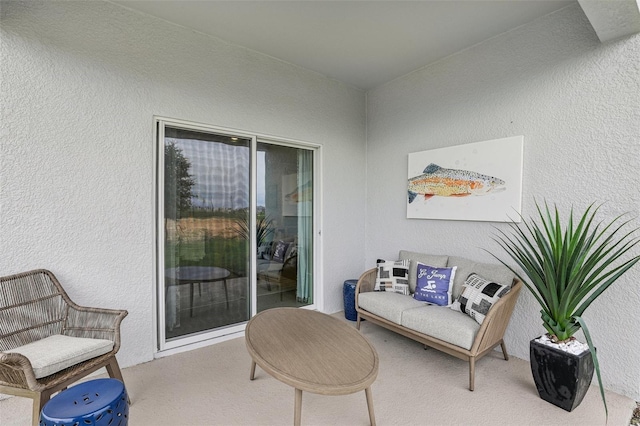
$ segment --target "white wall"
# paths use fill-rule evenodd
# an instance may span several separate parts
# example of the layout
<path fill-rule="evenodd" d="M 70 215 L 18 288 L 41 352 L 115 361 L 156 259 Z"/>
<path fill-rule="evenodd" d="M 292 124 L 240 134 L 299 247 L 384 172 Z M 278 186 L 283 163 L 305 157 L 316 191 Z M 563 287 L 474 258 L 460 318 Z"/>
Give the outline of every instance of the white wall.
<path fill-rule="evenodd" d="M 52 269 L 77 304 L 128 309 L 129 315 L 123 323 L 123 342 L 119 357 L 122 367 L 142 362 L 153 358 L 154 215 L 153 114 L 322 144 L 324 161 L 323 200 L 324 311 L 335 312 L 342 309 L 342 281 L 360 274 L 364 260 L 364 190 L 348 190 L 344 183 L 365 181 L 365 97 L 362 92 L 322 76 L 219 40 L 104 2 L 3 2 L 0 28 L 2 123 L 0 170 L 0 272 L 2 276 L 37 268 Z"/>
<path fill-rule="evenodd" d="M 377 258 L 391 258 L 401 249 L 465 256 L 484 261 L 493 261 L 483 248 L 499 251 L 490 239 L 496 225 L 504 230 L 504 224 L 406 219 L 407 153 L 510 136 L 524 135 L 523 215 L 534 215 L 534 197 L 555 202 L 565 211 L 573 204 L 579 211 L 593 201 L 606 201 L 601 218 L 611 218 L 619 212 L 632 212 L 636 217 L 640 209 L 640 140 L 640 35 L 607 44 L 601 44 L 577 4 L 482 43 L 371 91 L 367 96 L 368 149 L 367 262 L 372 266 Z M 640 267 L 636 267 L 612 287 L 584 315 L 597 348 L 605 387 L 640 400 L 640 320 Z M 528 360 L 528 341 L 544 332 L 533 297 L 526 293 L 521 295 L 506 336 L 507 346 L 513 355 Z"/>
<path fill-rule="evenodd" d="M 640 112 L 636 98 L 640 90 L 640 37 L 601 45 L 577 5 L 495 38 L 369 92 L 366 102 L 368 146 L 365 151 L 365 106 L 363 93 L 308 71 L 111 4 L 98 2 L 2 2 L 0 33 L 0 131 L 0 276 L 43 266 L 54 271 L 77 303 L 128 309 L 130 314 L 123 324 L 123 345 L 119 358 L 123 367 L 153 358 L 153 157 L 152 118 L 155 114 L 318 143 L 324 145 L 323 218 L 325 312 L 342 310 L 342 280 L 355 277 L 378 257 L 393 257 L 400 248 L 461 255 L 491 261 L 481 248 L 491 248 L 492 224 L 405 219 L 407 153 L 521 134 L 525 135 L 523 213 L 532 214 L 533 196 L 580 208 L 593 201 L 606 201 L 604 218 L 623 211 L 639 212 Z M 640 268 L 636 267 L 587 311 L 586 319 L 597 344 L 606 387 L 639 400 L 640 396 L 640 351 L 636 342 L 639 335 Z M 512 354 L 527 359 L 528 340 L 543 332 L 532 296 L 522 294 L 506 338 Z"/>

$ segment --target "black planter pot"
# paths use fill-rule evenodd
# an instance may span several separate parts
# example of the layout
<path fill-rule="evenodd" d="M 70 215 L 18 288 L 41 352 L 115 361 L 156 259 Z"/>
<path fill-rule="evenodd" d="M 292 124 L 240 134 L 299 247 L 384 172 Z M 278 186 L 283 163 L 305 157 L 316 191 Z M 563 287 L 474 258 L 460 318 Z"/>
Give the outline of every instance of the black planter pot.
<path fill-rule="evenodd" d="M 594 371 L 594 366 L 590 351 L 586 351 L 579 355 L 576 355 L 530 340 L 530 361 L 533 377 L 540 397 L 546 401 L 566 410 L 571 411 L 581 403 L 590 386 Z"/>

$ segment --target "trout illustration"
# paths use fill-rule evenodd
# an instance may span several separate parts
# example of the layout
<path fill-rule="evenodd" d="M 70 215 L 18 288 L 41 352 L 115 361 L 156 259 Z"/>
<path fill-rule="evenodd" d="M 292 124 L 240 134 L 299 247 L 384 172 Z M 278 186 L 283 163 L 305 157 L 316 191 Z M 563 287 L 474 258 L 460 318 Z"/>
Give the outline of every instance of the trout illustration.
<path fill-rule="evenodd" d="M 296 187 L 293 191 L 285 195 L 285 201 L 295 203 L 306 201 L 310 201 L 312 198 L 313 188 L 310 180 L 304 184 L 300 187 Z"/>
<path fill-rule="evenodd" d="M 424 195 L 426 200 L 434 196 L 451 197 L 462 197 L 472 195 L 485 195 L 490 192 L 494 193 L 506 190 L 505 181 L 498 178 L 466 170 L 450 169 L 444 168 L 432 163 L 426 167 L 421 175 L 408 179 L 408 199 L 409 203 L 413 202 L 418 194 Z"/>

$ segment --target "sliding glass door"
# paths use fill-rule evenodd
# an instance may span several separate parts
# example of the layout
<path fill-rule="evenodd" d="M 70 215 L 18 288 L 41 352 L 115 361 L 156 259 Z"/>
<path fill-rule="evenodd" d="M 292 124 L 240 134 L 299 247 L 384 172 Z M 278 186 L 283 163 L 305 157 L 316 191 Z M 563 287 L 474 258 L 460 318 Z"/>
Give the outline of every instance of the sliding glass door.
<path fill-rule="evenodd" d="M 314 148 L 181 122 L 157 119 L 158 146 L 157 191 L 158 207 L 158 301 L 159 349 L 166 349 L 242 330 L 244 324 L 256 313 L 268 308 L 314 306 Z"/>
<path fill-rule="evenodd" d="M 250 139 L 170 127 L 164 127 L 164 186 L 163 221 L 164 251 L 163 274 L 165 301 L 165 331 L 167 340 L 245 321 L 250 318 L 248 266 L 250 242 L 249 235 L 242 231 L 250 222 Z"/>
<path fill-rule="evenodd" d="M 260 141 L 257 147 L 257 252 L 257 311 L 282 306 L 304 306 L 313 304 L 313 151 Z"/>

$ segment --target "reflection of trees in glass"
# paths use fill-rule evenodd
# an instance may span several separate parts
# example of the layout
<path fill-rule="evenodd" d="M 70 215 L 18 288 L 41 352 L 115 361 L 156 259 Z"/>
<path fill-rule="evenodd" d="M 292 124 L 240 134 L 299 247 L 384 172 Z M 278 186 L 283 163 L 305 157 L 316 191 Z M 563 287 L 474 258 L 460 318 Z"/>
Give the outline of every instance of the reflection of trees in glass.
<path fill-rule="evenodd" d="M 191 200 L 192 196 L 192 191 L 195 181 L 189 173 L 190 163 L 181 150 L 173 142 L 165 145 L 165 165 L 164 169 L 165 177 L 164 193 L 165 201 L 165 218 L 170 219 L 177 219 L 183 216 L 192 206 Z"/>

